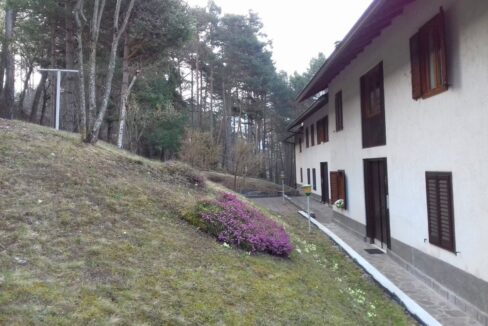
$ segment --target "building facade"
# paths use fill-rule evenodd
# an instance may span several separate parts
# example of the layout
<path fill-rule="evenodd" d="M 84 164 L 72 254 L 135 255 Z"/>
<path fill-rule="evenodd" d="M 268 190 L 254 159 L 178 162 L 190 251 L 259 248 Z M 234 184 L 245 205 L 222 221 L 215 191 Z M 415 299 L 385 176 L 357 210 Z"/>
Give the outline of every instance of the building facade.
<path fill-rule="evenodd" d="M 396 259 L 421 277 L 431 286 L 483 322 L 488 323 L 488 160 L 488 0 L 441 0 L 423 1 L 401 0 L 376 0 L 368 9 L 299 96 L 299 102 L 325 92 L 309 109 L 290 125 L 289 131 L 295 133 L 296 173 L 298 184 L 312 184 L 317 199 L 332 205 L 337 221 L 386 250 Z M 334 205 L 340 198 L 345 202 L 342 209 Z"/>

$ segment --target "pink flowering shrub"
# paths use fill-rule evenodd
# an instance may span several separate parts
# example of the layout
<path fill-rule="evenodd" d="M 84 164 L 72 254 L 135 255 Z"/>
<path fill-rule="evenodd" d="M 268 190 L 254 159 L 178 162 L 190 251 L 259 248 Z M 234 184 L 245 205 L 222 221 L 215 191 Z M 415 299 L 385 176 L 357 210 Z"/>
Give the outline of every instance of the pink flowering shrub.
<path fill-rule="evenodd" d="M 284 229 L 275 222 L 254 209 L 241 202 L 235 195 L 225 193 L 219 197 L 216 201 L 201 203 L 198 214 L 199 218 L 198 222 L 194 220 L 192 222 L 199 225 L 202 229 L 216 237 L 219 242 L 224 242 L 238 247 L 251 252 L 262 252 L 277 256 L 286 257 L 291 253 L 293 247 L 287 234 Z"/>

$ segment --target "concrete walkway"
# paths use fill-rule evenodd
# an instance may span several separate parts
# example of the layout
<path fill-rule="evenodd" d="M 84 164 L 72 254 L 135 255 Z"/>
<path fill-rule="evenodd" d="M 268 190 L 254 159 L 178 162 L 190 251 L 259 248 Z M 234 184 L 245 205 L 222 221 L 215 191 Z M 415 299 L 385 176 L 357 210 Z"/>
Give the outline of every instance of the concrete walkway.
<path fill-rule="evenodd" d="M 332 209 L 313 200 L 310 201 L 311 210 L 315 215 L 315 219 L 338 236 L 348 245 L 399 288 L 407 295 L 442 324 L 447 326 L 450 325 L 460 326 L 469 325 L 482 325 L 428 287 L 420 280 L 413 275 L 396 262 L 387 254 L 369 254 L 363 249 L 372 249 L 376 248 L 362 239 L 357 235 L 343 227 L 333 221 Z M 305 197 L 294 197 L 290 199 L 293 205 L 288 202 L 284 204 L 281 198 L 269 198 L 253 199 L 256 203 L 281 214 L 295 214 L 306 223 L 305 219 L 297 214 L 297 206 L 302 210 L 306 209 L 306 201 Z"/>

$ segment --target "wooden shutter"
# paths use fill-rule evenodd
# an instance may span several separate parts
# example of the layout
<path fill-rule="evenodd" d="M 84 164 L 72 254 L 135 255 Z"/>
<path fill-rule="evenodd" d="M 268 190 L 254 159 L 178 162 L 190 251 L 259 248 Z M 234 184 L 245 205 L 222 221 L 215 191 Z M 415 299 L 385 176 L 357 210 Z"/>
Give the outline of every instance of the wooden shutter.
<path fill-rule="evenodd" d="M 307 168 L 307 184 L 310 185 L 311 183 L 310 172 L 310 168 Z"/>
<path fill-rule="evenodd" d="M 311 146 L 314 146 L 315 144 L 315 136 L 314 125 L 313 123 L 310 127 L 311 144 Z"/>
<path fill-rule="evenodd" d="M 309 127 L 305 128 L 305 136 L 306 148 L 310 147 L 309 146 L 309 132 L 308 128 Z"/>
<path fill-rule="evenodd" d="M 329 122 L 328 117 L 327 115 L 324 119 L 323 124 L 323 129 L 324 139 L 323 137 L 324 142 L 328 142 L 329 140 L 329 127 L 328 129 Z"/>
<path fill-rule="evenodd" d="M 339 92 L 335 94 L 335 105 L 336 131 L 344 130 L 343 129 L 343 122 L 342 95 L 342 91 Z"/>
<path fill-rule="evenodd" d="M 316 169 L 314 169 L 316 168 L 312 169 L 312 180 L 313 190 L 316 190 Z"/>
<path fill-rule="evenodd" d="M 338 190 L 338 172 L 332 172 L 331 170 L 330 175 L 330 179 L 331 197 L 331 204 L 333 204 L 339 199 Z"/>
<path fill-rule="evenodd" d="M 412 89 L 412 98 L 416 100 L 422 97 L 421 69 L 420 60 L 420 40 L 419 33 L 417 33 L 411 37 L 410 42 L 410 49 L 411 67 Z"/>
<path fill-rule="evenodd" d="M 428 218 L 429 242 L 445 249 L 455 252 L 455 242 L 453 205 L 452 184 L 452 173 L 426 172 L 426 188 L 427 196 Z"/>
<path fill-rule="evenodd" d="M 344 201 L 344 206 L 345 210 L 347 208 L 346 187 L 346 179 L 345 172 L 343 171 L 338 171 L 337 180 L 338 195 L 338 199 L 343 199 Z"/>
<path fill-rule="evenodd" d="M 300 183 L 304 184 L 303 183 L 303 170 L 304 169 L 300 168 Z"/>
<path fill-rule="evenodd" d="M 444 86 L 446 90 L 448 87 L 448 82 L 447 59 L 446 39 L 445 32 L 445 17 L 444 12 L 441 6 L 440 13 L 438 16 L 437 21 L 439 33 L 439 42 L 440 50 L 439 57 L 440 55 L 441 77 L 441 82 L 443 87 Z"/>

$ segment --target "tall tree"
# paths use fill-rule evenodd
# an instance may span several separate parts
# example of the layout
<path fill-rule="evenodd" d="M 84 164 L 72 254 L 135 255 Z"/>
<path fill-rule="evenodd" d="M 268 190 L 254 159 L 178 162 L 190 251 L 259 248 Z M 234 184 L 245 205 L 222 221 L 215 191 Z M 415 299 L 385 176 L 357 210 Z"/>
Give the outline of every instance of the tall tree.
<path fill-rule="evenodd" d="M 135 0 L 127 0 L 124 4 L 125 11 L 121 20 L 122 0 L 116 0 L 112 18 L 112 40 L 108 60 L 106 76 L 104 88 L 104 92 L 100 100 L 100 106 L 97 105 L 97 97 L 96 93 L 97 87 L 97 51 L 99 47 L 99 40 L 104 13 L 106 5 L 106 0 L 94 0 L 89 30 L 90 37 L 89 42 L 88 77 L 88 103 L 81 99 L 80 103 L 85 106 L 80 106 L 80 110 L 86 111 L 80 115 L 86 117 L 85 129 L 82 133 L 85 142 L 94 144 L 98 140 L 100 128 L 103 122 L 109 102 L 109 98 L 112 90 L 112 84 L 115 68 L 116 60 L 116 56 L 120 40 L 125 31 L 134 6 Z M 78 54 L 79 70 L 84 70 L 84 65 L 83 32 L 86 26 L 85 5 L 86 0 L 78 0 L 75 6 L 74 13 L 77 26 Z M 85 97 L 85 72 L 79 74 L 80 94 L 80 98 Z"/>

